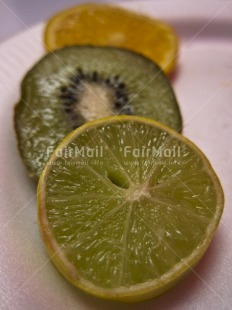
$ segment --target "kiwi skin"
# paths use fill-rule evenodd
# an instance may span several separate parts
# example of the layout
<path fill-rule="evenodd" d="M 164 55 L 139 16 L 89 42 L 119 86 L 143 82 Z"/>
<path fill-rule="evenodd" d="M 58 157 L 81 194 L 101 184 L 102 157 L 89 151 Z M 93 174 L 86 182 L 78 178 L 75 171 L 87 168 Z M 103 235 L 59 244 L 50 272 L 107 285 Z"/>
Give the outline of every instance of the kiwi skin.
<path fill-rule="evenodd" d="M 57 111 L 58 97 L 57 92 L 54 104 L 54 98 L 46 97 L 46 93 L 52 86 L 53 81 L 51 75 L 60 74 L 59 68 L 60 64 L 58 61 L 60 58 L 64 65 L 69 67 L 70 72 L 71 68 L 69 60 L 70 53 L 75 60 L 82 57 L 81 61 L 85 60 L 84 67 L 88 66 L 86 59 L 94 60 L 93 54 L 96 54 L 96 59 L 103 54 L 107 56 L 108 62 L 113 63 L 115 70 L 121 69 L 122 82 L 126 84 L 136 82 L 137 86 L 130 87 L 129 91 L 134 95 L 138 93 L 140 98 L 136 98 L 131 101 L 131 105 L 135 105 L 135 115 L 153 118 L 164 123 L 177 131 L 181 132 L 182 128 L 182 119 L 175 95 L 165 75 L 157 65 L 142 55 L 120 48 L 84 46 L 72 46 L 62 48 L 52 53 L 47 54 L 39 61 L 35 65 L 26 75 L 23 80 L 21 86 L 21 100 L 15 105 L 14 119 L 15 129 L 18 142 L 18 147 L 20 154 L 31 177 L 38 178 L 49 158 L 46 153 L 46 147 L 51 146 L 55 148 L 58 144 L 68 133 L 74 129 L 64 116 L 64 111 L 60 111 L 57 116 L 53 114 L 54 106 Z M 159 111 L 167 101 L 171 103 L 171 108 L 174 112 L 164 120 L 154 117 L 153 111 Z M 141 103 L 148 92 L 150 96 L 145 104 Z M 128 62 L 133 59 L 135 70 L 132 65 L 128 67 Z M 49 120 L 44 116 L 45 107 L 48 112 Z M 145 85 L 144 90 L 138 82 L 141 77 L 142 81 L 142 86 Z M 96 65 L 95 71 L 99 72 L 99 61 Z M 128 79 L 127 72 L 131 70 L 132 74 Z M 155 86 L 161 84 L 162 93 L 159 93 L 159 86 Z M 42 136 L 38 136 L 38 132 L 42 132 Z M 158 100 L 162 103 L 158 107 Z M 162 89 L 164 83 L 165 93 Z M 77 68 L 73 68 L 73 74 Z M 39 89 L 39 83 L 43 89 Z M 35 132 L 35 138 L 31 132 Z M 104 71 L 102 67 L 100 62 L 100 68 Z M 116 62 L 112 61 L 115 57 Z M 144 113 L 147 108 L 149 111 Z M 138 114 L 136 109 L 139 110 Z"/>

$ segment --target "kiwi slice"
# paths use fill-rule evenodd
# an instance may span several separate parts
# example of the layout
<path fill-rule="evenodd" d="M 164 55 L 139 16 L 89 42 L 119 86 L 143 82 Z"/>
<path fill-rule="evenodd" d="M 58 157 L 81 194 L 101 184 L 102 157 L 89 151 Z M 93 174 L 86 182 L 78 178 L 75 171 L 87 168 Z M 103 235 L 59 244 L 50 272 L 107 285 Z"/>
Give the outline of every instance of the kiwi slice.
<path fill-rule="evenodd" d="M 171 127 L 177 131 L 181 131 L 182 123 L 179 108 L 173 91 L 167 78 L 158 66 L 146 58 L 129 50 L 107 47 L 73 46 L 60 49 L 43 57 L 26 75 L 22 83 L 21 92 L 21 99 L 15 109 L 15 125 L 19 150 L 31 176 L 39 177 L 39 176 L 52 152 L 59 142 L 72 130 L 88 121 L 115 114 L 134 114 L 155 119 Z"/>

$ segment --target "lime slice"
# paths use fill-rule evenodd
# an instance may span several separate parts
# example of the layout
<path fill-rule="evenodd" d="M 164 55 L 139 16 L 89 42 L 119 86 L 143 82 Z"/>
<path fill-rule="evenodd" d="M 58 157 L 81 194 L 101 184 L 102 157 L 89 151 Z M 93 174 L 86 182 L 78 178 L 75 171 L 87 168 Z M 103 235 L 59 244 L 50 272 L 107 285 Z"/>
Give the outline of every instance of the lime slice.
<path fill-rule="evenodd" d="M 73 284 L 88 293 L 101 298 L 123 301 L 136 302 L 160 295 L 176 284 L 199 260 L 206 250 L 214 234 L 222 214 L 224 200 L 221 185 L 209 162 L 201 151 L 191 142 L 179 134 L 153 120 L 132 116 L 114 116 L 88 123 L 69 134 L 52 155 L 41 176 L 38 189 L 38 213 L 40 229 L 51 259 L 63 275 Z"/>
<path fill-rule="evenodd" d="M 139 53 L 156 62 L 166 73 L 170 72 L 174 68 L 178 51 L 178 39 L 176 34 L 170 26 L 162 22 L 121 8 L 103 4 L 83 4 L 58 13 L 49 20 L 46 26 L 44 39 L 47 50 L 51 51 L 65 46 L 76 45 L 84 45 L 107 46 L 126 48 Z"/>

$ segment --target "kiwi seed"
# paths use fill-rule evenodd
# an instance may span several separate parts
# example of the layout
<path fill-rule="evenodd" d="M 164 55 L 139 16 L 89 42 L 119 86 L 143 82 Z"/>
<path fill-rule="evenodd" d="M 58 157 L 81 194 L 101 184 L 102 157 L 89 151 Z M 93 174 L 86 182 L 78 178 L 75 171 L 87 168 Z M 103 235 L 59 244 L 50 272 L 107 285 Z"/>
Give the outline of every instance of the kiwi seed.
<path fill-rule="evenodd" d="M 133 109 L 129 105 L 129 99 L 128 92 L 124 83 L 120 81 L 119 75 L 104 79 L 95 71 L 89 74 L 83 72 L 83 71 L 79 66 L 75 73 L 70 76 L 69 83 L 65 86 L 60 86 L 60 97 L 62 100 L 64 106 L 64 110 L 68 117 L 73 129 L 77 128 L 86 122 L 85 115 L 82 115 L 81 111 L 78 111 L 78 105 L 80 101 L 86 85 L 97 84 L 104 88 L 107 87 L 112 93 L 112 98 L 113 100 L 111 108 L 115 114 L 122 114 L 133 115 Z"/>

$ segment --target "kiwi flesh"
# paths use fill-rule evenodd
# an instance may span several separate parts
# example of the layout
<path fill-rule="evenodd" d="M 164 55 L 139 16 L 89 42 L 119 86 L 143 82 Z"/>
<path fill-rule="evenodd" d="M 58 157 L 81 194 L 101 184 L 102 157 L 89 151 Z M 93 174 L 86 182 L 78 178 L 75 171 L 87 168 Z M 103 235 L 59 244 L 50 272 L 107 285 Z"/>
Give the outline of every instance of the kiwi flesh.
<path fill-rule="evenodd" d="M 20 154 L 31 176 L 38 178 L 52 152 L 61 140 L 71 131 L 88 121 L 111 115 L 124 114 L 133 114 L 155 119 L 180 132 L 182 128 L 181 114 L 173 91 L 167 78 L 158 66 L 143 56 L 124 49 L 105 47 L 81 46 L 72 46 L 63 48 L 45 56 L 26 74 L 21 86 L 21 100 L 16 104 L 14 116 L 15 126 Z"/>

